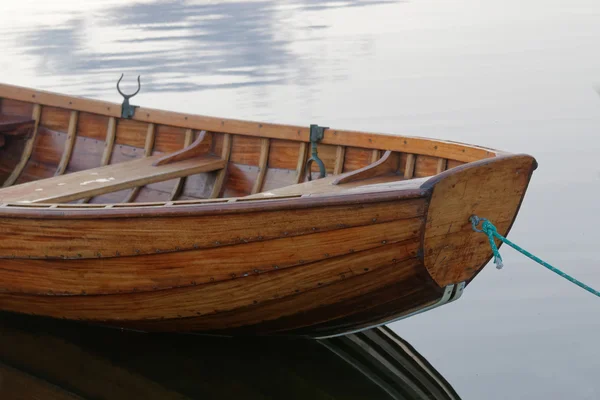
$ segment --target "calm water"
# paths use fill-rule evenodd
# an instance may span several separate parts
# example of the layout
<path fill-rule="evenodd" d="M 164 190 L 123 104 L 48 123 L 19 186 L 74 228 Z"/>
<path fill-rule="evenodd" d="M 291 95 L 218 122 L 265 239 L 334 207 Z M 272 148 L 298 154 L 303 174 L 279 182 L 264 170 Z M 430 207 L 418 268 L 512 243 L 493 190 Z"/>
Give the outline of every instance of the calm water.
<path fill-rule="evenodd" d="M 510 238 L 595 287 L 600 287 L 598 242 L 600 179 L 600 98 L 593 88 L 600 85 L 600 2 L 596 0 L 507 0 L 500 2 L 426 0 L 412 1 L 333 1 L 299 0 L 250 2 L 166 1 L 123 2 L 107 1 L 70 1 L 40 2 L 23 0 L 0 5 L 0 81 L 120 102 L 113 85 L 123 71 L 131 88 L 136 74 L 141 74 L 143 87 L 134 104 L 193 113 L 301 124 L 319 123 L 328 126 L 450 139 L 535 155 L 539 165 Z M 600 301 L 507 248 L 502 250 L 506 267 L 501 272 L 488 265 L 458 302 L 391 326 L 414 345 L 451 382 L 464 399 L 600 399 L 600 349 L 597 338 Z"/>

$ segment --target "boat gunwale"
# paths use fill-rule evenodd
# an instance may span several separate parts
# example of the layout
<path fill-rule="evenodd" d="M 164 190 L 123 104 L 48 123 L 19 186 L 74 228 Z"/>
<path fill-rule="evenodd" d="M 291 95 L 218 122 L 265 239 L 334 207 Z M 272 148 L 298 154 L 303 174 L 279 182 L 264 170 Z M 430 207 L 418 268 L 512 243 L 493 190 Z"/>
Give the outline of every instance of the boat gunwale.
<path fill-rule="evenodd" d="M 290 196 L 280 196 L 269 198 L 253 198 L 207 199 L 144 203 L 100 204 L 64 204 L 36 203 L 28 204 L 10 203 L 0 204 L 0 218 L 33 218 L 56 219 L 70 218 L 77 219 L 96 218 L 100 219 L 122 217 L 132 218 L 159 217 L 167 216 L 172 217 L 180 217 L 210 215 L 223 215 L 259 211 L 278 211 L 355 204 L 363 204 L 429 197 L 437 183 L 449 176 L 467 169 L 479 167 L 508 158 L 525 156 L 532 157 L 527 154 L 506 154 L 461 165 L 432 176 L 417 187 L 391 190 L 367 192 L 330 193 L 307 196 L 298 195 Z M 538 167 L 535 158 L 531 174 Z"/>
<path fill-rule="evenodd" d="M 388 150 L 451 159 L 467 163 L 508 153 L 502 151 L 481 146 L 453 141 L 414 136 L 346 130 L 327 128 L 321 143 L 328 145 L 339 145 L 382 150 Z M 141 122 L 221 133 L 285 140 L 308 143 L 310 134 L 308 127 L 215 117 L 196 114 L 189 114 L 143 107 L 137 107 L 132 120 Z M 121 104 L 23 87 L 0 83 L 0 98 L 62 108 L 74 111 L 85 112 L 110 117 L 121 118 Z M 382 146 L 380 142 L 391 141 L 393 146 Z"/>
<path fill-rule="evenodd" d="M 72 208 L 68 208 L 66 204 L 47 204 L 43 203 L 27 204 L 21 204 L 9 203 L 0 205 L 0 218 L 62 219 L 105 219 L 126 217 L 127 218 L 168 217 L 190 217 L 210 215 L 220 215 L 237 214 L 249 212 L 264 212 L 351 205 L 358 205 L 424 198 L 428 197 L 431 189 L 411 188 L 367 193 L 327 194 L 315 196 L 302 196 L 265 198 L 237 201 L 212 201 L 193 203 L 185 203 L 178 205 L 174 202 L 159 203 L 155 206 L 135 206 L 136 203 L 130 203 L 131 207 L 116 207 L 112 204 L 80 207 L 76 204 Z"/>

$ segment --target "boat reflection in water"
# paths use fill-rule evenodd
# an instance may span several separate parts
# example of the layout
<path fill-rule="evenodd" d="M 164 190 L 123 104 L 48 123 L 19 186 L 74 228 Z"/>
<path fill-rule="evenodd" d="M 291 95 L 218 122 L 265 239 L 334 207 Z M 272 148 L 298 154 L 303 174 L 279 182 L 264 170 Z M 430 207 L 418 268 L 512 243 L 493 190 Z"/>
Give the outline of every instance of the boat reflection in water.
<path fill-rule="evenodd" d="M 191 398 L 214 399 L 385 399 L 460 399 L 449 383 L 411 346 L 387 328 L 383 327 L 341 337 L 319 340 L 281 338 L 242 338 L 173 334 L 149 334 L 90 326 L 74 322 L 0 313 L 0 398 L 5 399 L 93 399 L 186 399 Z"/>

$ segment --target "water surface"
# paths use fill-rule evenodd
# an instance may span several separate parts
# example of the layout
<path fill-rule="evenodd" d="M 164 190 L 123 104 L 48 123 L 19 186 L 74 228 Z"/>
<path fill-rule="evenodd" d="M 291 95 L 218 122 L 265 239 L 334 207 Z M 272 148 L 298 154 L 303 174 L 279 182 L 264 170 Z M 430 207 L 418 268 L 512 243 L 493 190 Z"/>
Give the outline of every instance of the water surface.
<path fill-rule="evenodd" d="M 185 112 L 306 125 L 313 123 L 334 127 L 451 139 L 536 156 L 539 165 L 510 238 L 595 287 L 600 287 L 598 244 L 600 169 L 597 159 L 600 148 L 600 98 L 593 88 L 600 85 L 600 3 L 596 0 L 539 0 L 483 2 L 473 0 L 367 1 L 268 0 L 260 1 L 79 1 L 41 2 L 28 0 L 0 5 L 1 81 L 120 102 L 113 85 L 123 71 L 128 87 L 132 87 L 136 75 L 141 73 L 143 88 L 134 104 Z M 393 329 L 410 342 L 433 363 L 465 399 L 600 399 L 600 347 L 597 340 L 600 301 L 509 249 L 504 249 L 505 268 L 499 272 L 489 265 L 468 288 L 459 302 L 391 325 Z"/>

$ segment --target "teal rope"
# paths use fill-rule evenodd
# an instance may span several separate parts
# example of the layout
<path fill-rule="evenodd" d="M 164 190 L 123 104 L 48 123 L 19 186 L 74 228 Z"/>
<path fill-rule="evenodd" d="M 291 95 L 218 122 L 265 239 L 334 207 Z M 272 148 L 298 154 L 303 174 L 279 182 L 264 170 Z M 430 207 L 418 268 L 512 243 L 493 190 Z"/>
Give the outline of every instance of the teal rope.
<path fill-rule="evenodd" d="M 494 257 L 494 261 L 498 269 L 503 268 L 502 258 L 496 245 L 494 238 L 498 238 L 500 240 L 531 259 L 555 273 L 585 290 L 599 297 L 600 297 L 600 292 L 583 283 L 549 264 L 517 245 L 498 233 L 496 227 L 491 222 L 484 218 L 483 218 L 474 215 L 469 218 L 472 224 L 473 230 L 477 232 L 481 232 L 487 235 Z M 481 229 L 476 228 L 481 221 Z"/>

